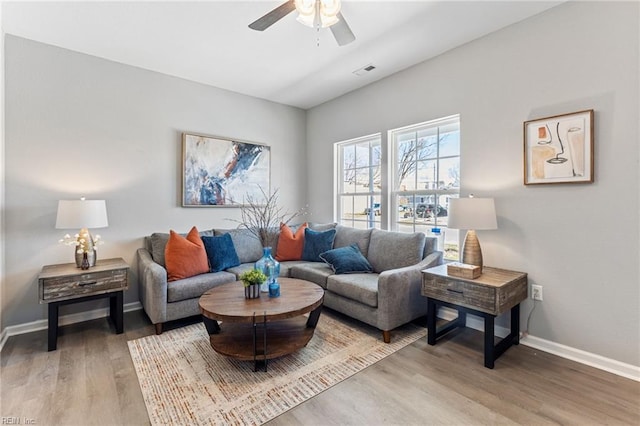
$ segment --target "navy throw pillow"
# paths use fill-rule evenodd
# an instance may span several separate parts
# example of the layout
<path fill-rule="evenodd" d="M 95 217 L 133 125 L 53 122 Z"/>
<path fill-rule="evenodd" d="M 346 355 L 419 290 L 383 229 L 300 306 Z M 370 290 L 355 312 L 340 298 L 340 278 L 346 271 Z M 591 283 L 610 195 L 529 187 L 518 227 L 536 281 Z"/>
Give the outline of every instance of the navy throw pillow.
<path fill-rule="evenodd" d="M 324 231 L 317 231 L 307 228 L 306 227 L 305 232 L 303 251 L 301 259 L 306 261 L 321 262 L 320 254 L 321 254 L 332 249 L 336 233 L 336 229 L 332 229 Z"/>
<path fill-rule="evenodd" d="M 227 233 L 220 236 L 215 236 L 211 237 L 207 236 L 201 237 L 208 257 L 211 272 L 217 272 L 240 265 L 239 258 L 235 249 L 231 235 Z"/>
<path fill-rule="evenodd" d="M 351 244 L 353 245 L 338 248 L 323 253 L 319 256 L 323 261 L 330 265 L 335 274 L 360 273 L 369 273 L 373 272 L 372 266 L 362 254 L 357 244 Z"/>

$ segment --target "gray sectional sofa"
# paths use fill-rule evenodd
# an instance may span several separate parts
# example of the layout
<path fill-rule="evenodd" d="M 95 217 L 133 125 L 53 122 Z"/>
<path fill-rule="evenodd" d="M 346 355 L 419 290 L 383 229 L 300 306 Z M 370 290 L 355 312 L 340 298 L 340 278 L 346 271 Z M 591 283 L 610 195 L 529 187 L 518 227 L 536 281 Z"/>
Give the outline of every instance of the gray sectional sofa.
<path fill-rule="evenodd" d="M 371 229 L 358 229 L 332 224 L 315 225 L 311 224 L 309 228 L 321 231 L 335 227 L 336 233 L 333 248 L 339 248 L 356 244 L 373 269 L 373 273 L 335 274 L 331 266 L 323 262 L 297 261 L 281 262 L 281 276 L 303 279 L 316 283 L 326 290 L 323 305 L 382 330 L 384 342 L 390 342 L 390 330 L 427 314 L 427 301 L 421 295 L 421 270 L 430 267 L 442 264 L 442 252 L 436 251 L 436 239 L 427 237 L 422 233 L 402 233 Z M 164 264 L 164 249 L 168 240 L 168 234 L 156 233 L 145 238 L 145 247 L 138 249 L 138 270 L 141 287 L 141 301 L 145 311 L 160 334 L 164 322 L 199 314 L 198 298 L 207 290 L 222 284 L 236 281 L 239 274 L 251 268 L 262 255 L 262 245 L 247 230 L 235 229 L 215 229 L 201 232 L 202 236 L 230 233 L 241 265 L 219 272 L 203 274 L 171 282 L 167 282 L 167 274 Z M 272 233 L 273 253 L 277 251 L 277 233 Z"/>

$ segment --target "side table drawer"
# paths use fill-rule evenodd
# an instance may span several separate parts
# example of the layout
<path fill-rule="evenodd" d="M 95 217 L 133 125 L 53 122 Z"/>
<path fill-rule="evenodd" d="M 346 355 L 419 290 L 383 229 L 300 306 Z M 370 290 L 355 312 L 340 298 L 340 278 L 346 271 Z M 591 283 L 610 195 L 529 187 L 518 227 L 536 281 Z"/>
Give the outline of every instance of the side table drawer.
<path fill-rule="evenodd" d="M 98 294 L 104 292 L 127 288 L 127 269 L 98 272 L 92 272 L 70 276 L 42 279 L 42 287 L 43 289 L 42 300 L 49 301 L 60 299 L 66 299 L 84 296 L 88 294 Z"/>
<path fill-rule="evenodd" d="M 444 278 L 433 276 L 424 276 L 422 288 L 422 295 L 442 301 L 472 308 L 494 314 L 495 308 L 496 293 L 494 288 L 456 280 L 449 278 Z"/>

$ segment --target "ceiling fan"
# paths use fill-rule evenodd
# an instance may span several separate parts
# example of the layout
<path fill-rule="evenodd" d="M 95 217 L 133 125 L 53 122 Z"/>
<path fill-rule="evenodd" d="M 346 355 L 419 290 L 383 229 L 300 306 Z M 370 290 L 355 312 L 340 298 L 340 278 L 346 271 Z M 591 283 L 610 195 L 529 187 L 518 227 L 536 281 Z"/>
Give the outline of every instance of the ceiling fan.
<path fill-rule="evenodd" d="M 258 19 L 249 25 L 249 28 L 259 31 L 263 31 L 296 9 L 299 15 L 297 20 L 307 26 L 314 28 L 324 28 L 329 27 L 339 46 L 347 45 L 355 40 L 355 36 L 341 13 L 341 0 L 289 0 Z"/>

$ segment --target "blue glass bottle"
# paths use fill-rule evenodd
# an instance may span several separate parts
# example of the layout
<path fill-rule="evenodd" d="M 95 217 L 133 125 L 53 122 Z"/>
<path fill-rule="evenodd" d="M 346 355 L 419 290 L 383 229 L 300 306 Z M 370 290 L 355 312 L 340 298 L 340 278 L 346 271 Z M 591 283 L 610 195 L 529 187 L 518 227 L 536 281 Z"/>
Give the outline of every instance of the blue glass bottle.
<path fill-rule="evenodd" d="M 272 257 L 271 252 L 271 247 L 263 247 L 263 257 L 258 260 L 255 264 L 255 268 L 262 271 L 267 277 L 267 281 L 261 285 L 261 292 L 269 292 L 269 284 L 277 282 L 278 277 L 280 272 L 280 263 Z"/>

